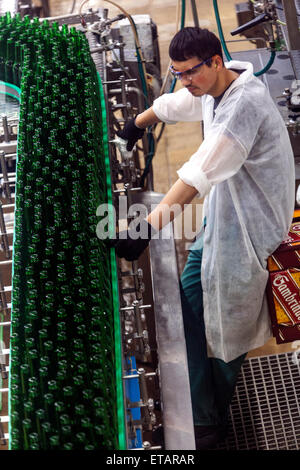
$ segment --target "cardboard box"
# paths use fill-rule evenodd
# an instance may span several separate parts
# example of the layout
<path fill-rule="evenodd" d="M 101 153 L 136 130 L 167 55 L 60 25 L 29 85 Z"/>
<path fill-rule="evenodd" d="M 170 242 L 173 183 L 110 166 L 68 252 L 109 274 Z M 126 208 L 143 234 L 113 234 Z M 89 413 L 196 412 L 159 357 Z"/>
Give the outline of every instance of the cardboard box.
<path fill-rule="evenodd" d="M 300 220 L 293 219 L 287 238 L 283 241 L 277 250 L 269 257 L 268 262 L 268 268 L 270 272 L 281 270 L 291 267 L 300 268 Z"/>
<path fill-rule="evenodd" d="M 293 341 L 300 338 L 300 292 L 299 288 L 300 282 L 300 269 L 295 269 L 291 268 L 284 270 L 270 273 L 270 277 L 267 291 L 269 303 L 269 308 L 273 332 L 276 339 L 277 343 L 283 343 Z"/>
<path fill-rule="evenodd" d="M 268 269 L 270 273 L 267 289 L 267 295 L 270 315 L 273 333 L 278 344 L 300 340 L 300 211 L 295 211 L 293 221 L 287 237 L 281 244 L 277 250 L 268 258 Z"/>

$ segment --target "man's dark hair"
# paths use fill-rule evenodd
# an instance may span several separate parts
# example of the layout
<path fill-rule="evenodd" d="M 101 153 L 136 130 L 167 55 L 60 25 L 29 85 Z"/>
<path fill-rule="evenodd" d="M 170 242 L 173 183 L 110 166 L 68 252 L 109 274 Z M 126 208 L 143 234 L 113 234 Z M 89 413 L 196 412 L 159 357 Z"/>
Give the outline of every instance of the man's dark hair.
<path fill-rule="evenodd" d="M 169 55 L 172 60 L 177 61 L 184 61 L 196 56 L 201 60 L 205 60 L 215 55 L 219 55 L 223 60 L 221 44 L 216 35 L 208 30 L 197 27 L 185 27 L 177 32 L 170 43 L 169 50 Z M 211 66 L 211 61 L 206 64 Z"/>

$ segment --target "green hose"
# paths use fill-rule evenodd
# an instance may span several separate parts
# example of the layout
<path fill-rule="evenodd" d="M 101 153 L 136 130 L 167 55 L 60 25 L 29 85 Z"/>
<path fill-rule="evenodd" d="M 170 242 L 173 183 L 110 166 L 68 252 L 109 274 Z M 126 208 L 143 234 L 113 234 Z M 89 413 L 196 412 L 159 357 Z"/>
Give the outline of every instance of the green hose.
<path fill-rule="evenodd" d="M 217 0 L 213 0 L 214 9 L 215 13 L 218 30 L 221 43 L 225 54 L 228 61 L 231 61 L 232 59 L 230 54 L 227 48 L 225 40 L 223 33 L 222 27 L 219 14 L 218 5 Z"/>
<path fill-rule="evenodd" d="M 150 169 L 151 164 L 155 153 L 155 148 L 152 133 L 149 133 L 148 136 L 149 152 L 146 159 L 146 164 L 142 175 L 140 184 L 143 187 L 146 177 Z M 140 75 L 143 85 L 144 94 L 148 97 L 147 92 L 145 85 L 144 75 L 141 67 L 140 66 L 141 61 L 138 49 L 136 48 Z M 182 0 L 181 5 L 181 22 L 180 29 L 184 28 L 185 22 L 186 8 L 186 4 L 185 0 Z M 172 81 L 169 93 L 173 93 L 176 85 L 176 77 Z"/>
<path fill-rule="evenodd" d="M 231 56 L 227 48 L 223 32 L 219 13 L 217 0 L 213 0 L 214 9 L 215 13 L 218 30 L 221 43 L 226 57 L 228 61 L 232 60 Z M 273 63 L 276 55 L 275 51 L 271 51 L 270 59 L 264 68 L 258 72 L 254 73 L 255 77 L 263 74 L 268 70 L 269 70 Z"/>
<path fill-rule="evenodd" d="M 275 51 L 271 51 L 271 55 L 269 60 L 265 67 L 261 70 L 258 72 L 254 73 L 255 76 L 258 76 L 263 74 L 268 70 L 269 70 L 273 63 L 276 55 Z"/>
<path fill-rule="evenodd" d="M 141 186 L 143 187 L 145 179 L 150 169 L 150 166 L 154 156 L 155 152 L 155 148 L 152 133 L 148 133 L 148 138 L 149 148 L 150 150 L 147 156 L 146 163 L 141 179 Z M 185 22 L 186 5 L 185 0 L 182 0 L 181 5 L 181 22 L 180 29 L 184 28 Z M 176 79 L 175 77 L 172 81 L 170 88 L 169 93 L 173 93 L 176 85 Z"/>
<path fill-rule="evenodd" d="M 184 28 L 185 23 L 185 19 L 186 7 L 185 0 L 182 0 L 181 9 L 181 29 Z"/>
<path fill-rule="evenodd" d="M 150 169 L 151 163 L 154 156 L 154 150 L 155 146 L 154 143 L 154 139 L 152 133 L 148 133 L 148 140 L 150 152 L 148 154 L 146 158 L 146 162 L 144 170 L 141 179 L 140 183 L 142 188 L 144 185 L 145 179 Z M 147 78 L 145 76 L 140 54 L 137 44 L 135 44 L 138 63 L 138 69 L 142 84 L 142 88 L 145 99 L 145 109 L 149 109 L 149 104 L 147 86 L 146 82 Z M 134 27 L 137 35 L 138 34 L 136 26 L 133 19 L 131 18 Z"/>
<path fill-rule="evenodd" d="M 138 69 L 142 84 L 142 89 L 145 99 L 145 106 L 146 110 L 149 106 L 148 101 L 148 95 L 146 79 L 143 68 L 142 63 L 140 52 L 138 46 L 138 45 L 135 41 L 135 46 L 136 50 L 138 65 Z M 132 17 L 130 17 L 132 21 L 133 26 L 137 35 L 138 35 L 137 29 L 134 21 Z"/>

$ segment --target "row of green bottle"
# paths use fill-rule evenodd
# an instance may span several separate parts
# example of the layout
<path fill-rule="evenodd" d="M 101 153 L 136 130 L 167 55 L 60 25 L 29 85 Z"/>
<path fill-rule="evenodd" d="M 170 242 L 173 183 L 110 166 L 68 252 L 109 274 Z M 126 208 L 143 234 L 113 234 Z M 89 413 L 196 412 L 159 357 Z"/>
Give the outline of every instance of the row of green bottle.
<path fill-rule="evenodd" d="M 11 330 L 10 399 L 10 449 L 114 449 L 118 448 L 113 324 L 109 253 L 105 245 L 96 235 L 96 209 L 99 204 L 107 202 L 106 181 L 102 141 L 101 107 L 96 70 L 90 55 L 87 41 L 82 33 L 64 26 L 60 29 L 56 23 L 41 22 L 8 14 L 0 19 L 0 78 L 21 87 L 21 101 L 18 140 L 18 157 L 16 195 L 12 323 Z"/>

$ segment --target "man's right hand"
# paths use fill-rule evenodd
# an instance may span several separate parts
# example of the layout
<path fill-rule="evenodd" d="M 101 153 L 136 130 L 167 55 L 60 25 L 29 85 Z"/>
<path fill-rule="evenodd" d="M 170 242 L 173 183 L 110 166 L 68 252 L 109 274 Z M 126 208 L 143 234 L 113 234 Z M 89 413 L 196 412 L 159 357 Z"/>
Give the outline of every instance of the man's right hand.
<path fill-rule="evenodd" d="M 148 246 L 152 236 L 157 232 L 155 228 L 145 220 L 143 220 L 134 228 L 130 228 L 119 233 L 116 239 L 107 239 L 106 242 L 107 246 L 111 248 L 114 247 L 119 258 L 124 258 L 128 261 L 133 261 L 138 259 L 142 253 Z"/>
<path fill-rule="evenodd" d="M 127 145 L 126 147 L 127 151 L 131 151 L 137 141 L 138 140 L 144 135 L 145 129 L 141 129 L 136 126 L 135 123 L 135 119 L 132 119 L 127 122 L 122 130 L 117 132 L 117 135 L 121 138 L 127 141 Z"/>

